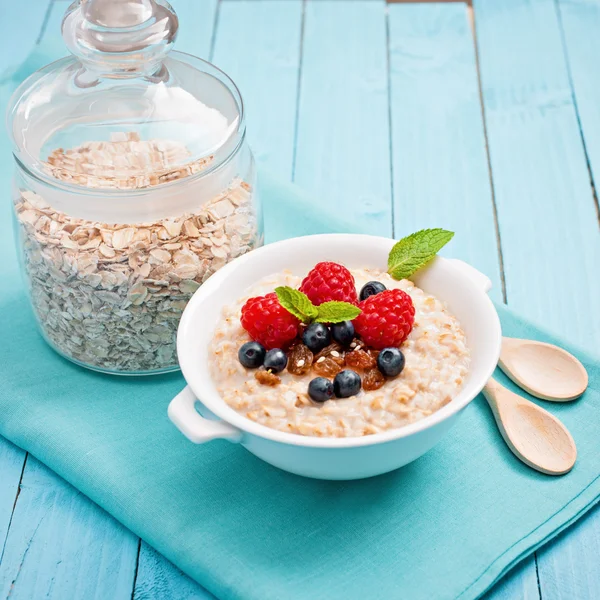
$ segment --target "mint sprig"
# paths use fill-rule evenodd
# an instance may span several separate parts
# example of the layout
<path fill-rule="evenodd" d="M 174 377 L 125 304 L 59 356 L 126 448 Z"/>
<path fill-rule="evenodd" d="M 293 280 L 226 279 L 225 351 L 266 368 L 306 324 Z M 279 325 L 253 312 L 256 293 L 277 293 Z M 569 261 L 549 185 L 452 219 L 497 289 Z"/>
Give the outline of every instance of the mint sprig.
<path fill-rule="evenodd" d="M 437 228 L 420 230 L 402 239 L 394 245 L 389 255 L 388 262 L 388 273 L 396 280 L 406 279 L 423 267 L 434 258 L 438 251 L 452 239 L 454 232 Z"/>
<path fill-rule="evenodd" d="M 275 289 L 279 302 L 285 309 L 304 323 L 318 322 L 323 323 L 338 323 L 343 321 L 355 319 L 362 311 L 356 306 L 346 302 L 332 301 L 323 303 L 319 306 L 315 306 L 306 295 L 298 290 L 285 286 L 280 286 Z"/>
<path fill-rule="evenodd" d="M 354 305 L 347 302 L 339 301 L 329 301 L 317 306 L 318 314 L 314 321 L 321 323 L 337 323 L 348 320 L 352 320 L 359 316 L 361 309 Z"/>
<path fill-rule="evenodd" d="M 290 287 L 282 286 L 275 289 L 279 302 L 286 310 L 304 323 L 308 323 L 315 319 L 318 315 L 318 311 L 307 296 L 303 293 Z"/>

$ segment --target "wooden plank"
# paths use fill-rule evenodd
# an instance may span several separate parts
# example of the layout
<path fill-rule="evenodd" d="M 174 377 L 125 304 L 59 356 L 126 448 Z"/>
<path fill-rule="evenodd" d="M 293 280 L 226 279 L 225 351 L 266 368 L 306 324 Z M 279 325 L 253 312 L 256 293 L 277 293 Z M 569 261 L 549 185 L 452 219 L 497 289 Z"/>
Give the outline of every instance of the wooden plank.
<path fill-rule="evenodd" d="M 597 276 L 600 252 L 597 217 L 566 64 L 556 10 L 553 0 L 507 0 L 501 4 L 489 0 L 475 0 L 474 7 L 489 146 L 504 258 L 508 304 L 595 352 L 600 328 L 600 287 Z M 538 553 L 540 594 L 544 600 L 595 597 L 600 583 L 597 564 L 586 568 L 599 532 L 597 518 L 558 538 Z M 594 117 L 588 103 L 586 113 L 589 124 L 594 124 Z M 571 64 L 572 73 L 581 69 Z"/>
<path fill-rule="evenodd" d="M 27 464 L 0 568 L 0 596 L 16 600 L 36 598 L 56 599 L 75 598 L 97 599 L 110 598 L 115 600 L 131 598 L 137 546 L 137 538 L 117 523 L 107 514 L 30 456 Z"/>
<path fill-rule="evenodd" d="M 2 560 L 3 548 L 9 528 L 11 519 L 18 494 L 21 475 L 24 467 L 25 453 L 8 441 L 0 437 L 0 551 L 0 564 Z"/>
<path fill-rule="evenodd" d="M 479 92 L 474 44 L 465 4 L 402 4 L 389 7 L 389 41 L 392 160 L 395 232 L 399 235 L 425 227 L 441 226 L 457 232 L 449 252 L 473 264 L 493 280 L 495 299 L 502 300 L 500 265 L 495 228 L 493 204 Z M 507 600 L 511 598 L 538 599 L 535 559 L 531 557 L 506 577 L 486 596 L 486 600 Z"/>
<path fill-rule="evenodd" d="M 482 600 L 542 600 L 538 587 L 535 561 L 533 555 L 518 565 L 505 576 L 488 592 L 482 598 Z"/>
<path fill-rule="evenodd" d="M 588 173 L 564 57 L 555 7 L 553 0 L 506 0 L 500 3 L 489 0 L 476 0 L 474 4 L 489 147 L 504 259 L 507 295 L 509 304 L 593 351 L 597 351 L 597 340 L 600 333 L 600 280 L 597 276 L 600 259 L 600 238 Z"/>
<path fill-rule="evenodd" d="M 0 114 L 5 115 L 7 101 L 16 86 L 13 77 L 19 66 L 33 50 L 43 30 L 51 0 L 34 0 L 29 3 L 27 19 L 22 18 L 22 6 L 18 3 L 8 3 L 3 7 L 2 18 L 4 25 L 0 39 Z M 0 439 L 0 563 L 19 488 L 20 479 L 24 466 L 26 454 L 5 439 Z M 12 158 L 7 137 L 3 136 L 0 142 L 0 173 L 4 189 L 8 189 L 12 172 Z M 12 240 L 1 240 L 0 247 L 5 257 L 13 258 Z M 4 202 L 2 210 L 2 218 L 9 219 L 11 209 L 8 202 Z M 12 260 L 10 269 L 16 269 L 16 261 Z"/>
<path fill-rule="evenodd" d="M 558 5 L 563 37 L 566 47 L 566 52 L 580 125 L 596 190 L 600 187 L 600 102 L 600 70 L 598 69 L 597 58 L 600 54 L 600 4 L 595 0 L 559 0 Z"/>
<path fill-rule="evenodd" d="M 240 89 L 245 105 L 249 139 L 257 162 L 287 179 L 291 179 L 295 128 L 302 11 L 302 2 L 298 0 L 283 1 L 269 0 L 247 2 L 237 0 L 221 4 L 213 59 L 216 64 L 232 77 Z"/>
<path fill-rule="evenodd" d="M 130 598 L 133 585 L 137 554 L 137 539 L 109 516 L 58 477 L 30 457 L 23 473 L 22 489 L 11 518 L 6 506 L 12 510 L 24 456 L 16 450 L 8 453 L 8 442 L 3 441 L 0 459 L 0 479 L 2 486 L 0 504 L 0 542 L 6 541 L 0 572 L 0 595 L 22 598 Z M 0 100 L 4 114 L 4 105 L 13 88 L 36 69 L 68 53 L 58 32 L 67 4 L 55 2 L 48 16 L 44 34 L 37 47 L 29 50 L 21 64 L 16 66 L 9 81 L 0 88 Z M 9 185 L 12 160 L 9 155 L 8 144 L 4 142 L 2 149 L 4 185 Z M 5 204 L 7 219 L 10 208 Z M 10 521 L 8 536 L 5 531 Z"/>
<path fill-rule="evenodd" d="M 179 26 L 178 35 L 175 45 L 176 50 L 195 55 L 205 59 L 209 59 L 211 50 L 215 20 L 217 15 L 218 0 L 173 0 L 171 3 L 179 18 Z"/>
<path fill-rule="evenodd" d="M 142 542 L 134 595 L 134 600 L 215 600 L 214 596 L 185 575 L 178 569 L 148 545 Z"/>
<path fill-rule="evenodd" d="M 374 234 L 391 235 L 391 193 L 385 4 L 383 0 L 366 1 L 308 0 L 305 9 L 305 17 L 294 179 L 300 185 L 328 205 L 362 223 Z"/>
<path fill-rule="evenodd" d="M 404 4 L 389 6 L 390 70 L 395 232 L 400 236 L 425 227 L 443 227 L 457 232 L 447 252 L 471 263 L 492 279 L 495 299 L 502 300 L 502 290 L 492 197 L 478 84 L 474 45 L 465 5 L 455 3 L 444 5 Z"/>
<path fill-rule="evenodd" d="M 579 121 L 591 173 L 597 192 L 600 181 L 600 108 L 597 101 L 600 96 L 600 75 L 595 58 L 600 54 L 600 6 L 596 1 L 580 0 L 558 0 L 558 13 Z M 566 598 L 591 598 L 596 596 L 600 587 L 600 570 L 597 559 L 600 552 L 600 509 L 597 508 L 565 533 L 549 546 L 538 553 L 541 588 L 544 600 L 552 600 Z"/>
<path fill-rule="evenodd" d="M 0 38 L 0 83 L 4 82 L 12 77 L 16 68 L 24 61 L 35 45 L 43 29 L 52 0 L 30 0 L 27 4 L 27 13 L 24 19 L 23 6 L 20 2 L 2 2 L 2 28 Z"/>
<path fill-rule="evenodd" d="M 600 587 L 600 569 L 598 561 L 600 554 L 600 510 L 596 509 L 579 521 L 566 532 L 562 534 L 551 544 L 538 551 L 538 556 L 542 599 L 547 600 L 580 599 L 597 598 Z"/>

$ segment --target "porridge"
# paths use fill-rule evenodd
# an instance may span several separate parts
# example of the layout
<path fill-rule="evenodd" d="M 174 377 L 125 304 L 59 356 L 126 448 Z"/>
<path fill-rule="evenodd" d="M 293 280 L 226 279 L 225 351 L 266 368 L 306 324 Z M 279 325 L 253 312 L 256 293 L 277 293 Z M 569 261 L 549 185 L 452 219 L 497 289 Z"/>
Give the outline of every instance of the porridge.
<path fill-rule="evenodd" d="M 319 263 L 313 271 L 324 265 L 339 267 L 339 272 L 330 272 L 325 276 L 311 273 L 305 280 L 289 272 L 279 273 L 258 282 L 238 301 L 225 307 L 210 345 L 210 369 L 217 388 L 225 402 L 240 414 L 265 426 L 295 434 L 324 437 L 348 437 L 369 435 L 401 427 L 428 416 L 452 400 L 462 388 L 469 371 L 470 356 L 465 334 L 456 318 L 451 315 L 441 301 L 420 289 L 407 279 L 395 280 L 386 272 L 373 269 L 348 270 L 333 263 Z M 279 314 L 275 320 L 280 331 L 298 329 L 281 335 L 288 338 L 281 349 L 273 349 L 278 343 L 263 336 L 264 347 L 250 340 L 257 340 L 260 315 L 269 315 L 278 296 L 283 304 L 284 293 L 297 293 L 298 287 L 310 299 L 308 308 L 298 303 L 292 312 L 297 316 Z M 356 304 L 363 313 L 328 329 L 315 314 L 322 309 L 324 323 L 327 316 L 326 307 L 335 303 L 314 301 L 325 288 L 334 300 Z M 304 311 L 314 319 L 311 325 L 294 320 Z M 262 353 L 254 365 L 257 349 Z M 263 335 L 268 335 L 269 327 L 263 327 Z"/>

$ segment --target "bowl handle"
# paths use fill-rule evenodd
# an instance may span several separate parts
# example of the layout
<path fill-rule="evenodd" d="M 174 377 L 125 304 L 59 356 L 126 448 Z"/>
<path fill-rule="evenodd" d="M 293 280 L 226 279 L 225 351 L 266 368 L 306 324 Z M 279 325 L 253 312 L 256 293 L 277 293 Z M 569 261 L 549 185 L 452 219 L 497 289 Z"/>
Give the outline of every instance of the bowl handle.
<path fill-rule="evenodd" d="M 492 281 L 485 275 L 470 265 L 463 261 L 458 259 L 445 259 L 454 265 L 458 269 L 463 272 L 463 274 L 473 281 L 477 286 L 487 293 L 492 287 Z"/>
<path fill-rule="evenodd" d="M 233 442 L 240 442 L 243 433 L 238 429 L 221 420 L 214 421 L 205 418 L 200 415 L 195 408 L 196 398 L 189 386 L 186 386 L 170 403 L 168 409 L 168 415 L 170 419 L 181 432 L 191 441 L 198 444 L 204 443 L 219 438 L 226 439 Z"/>

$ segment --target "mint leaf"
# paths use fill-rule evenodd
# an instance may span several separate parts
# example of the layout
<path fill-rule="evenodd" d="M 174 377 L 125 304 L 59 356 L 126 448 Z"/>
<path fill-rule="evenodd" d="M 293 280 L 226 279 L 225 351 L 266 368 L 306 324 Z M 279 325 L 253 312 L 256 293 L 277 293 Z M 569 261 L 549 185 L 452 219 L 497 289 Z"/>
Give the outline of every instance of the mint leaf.
<path fill-rule="evenodd" d="M 318 314 L 314 322 L 323 323 L 338 323 L 343 321 L 355 319 L 362 311 L 356 306 L 347 302 L 335 301 L 330 301 L 322 304 L 317 307 Z"/>
<path fill-rule="evenodd" d="M 402 239 L 393 246 L 388 259 L 388 273 L 396 280 L 404 279 L 409 277 L 432 260 L 439 250 L 452 239 L 455 233 L 437 228 L 439 229 L 425 229 L 412 234 Z"/>
<path fill-rule="evenodd" d="M 318 313 L 317 309 L 306 295 L 298 290 L 286 286 L 276 287 L 275 292 L 281 305 L 293 315 L 305 323 L 309 323 L 316 318 Z"/>

